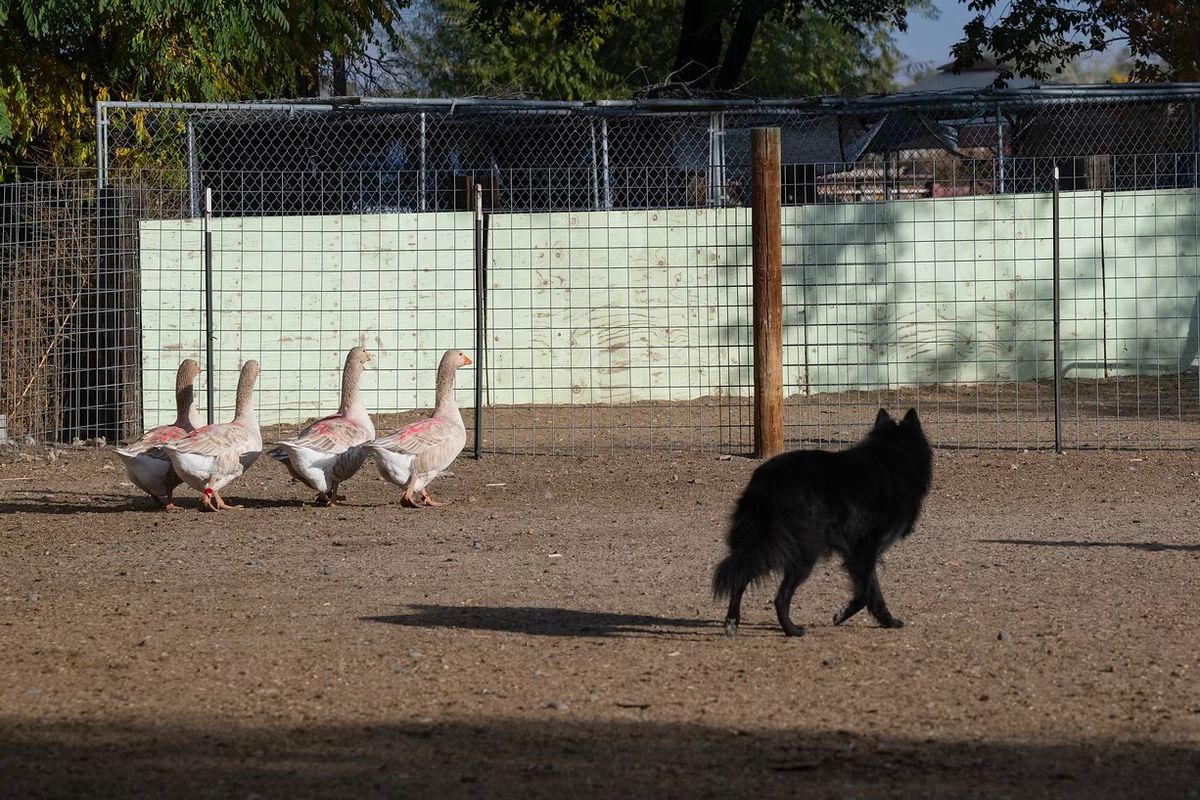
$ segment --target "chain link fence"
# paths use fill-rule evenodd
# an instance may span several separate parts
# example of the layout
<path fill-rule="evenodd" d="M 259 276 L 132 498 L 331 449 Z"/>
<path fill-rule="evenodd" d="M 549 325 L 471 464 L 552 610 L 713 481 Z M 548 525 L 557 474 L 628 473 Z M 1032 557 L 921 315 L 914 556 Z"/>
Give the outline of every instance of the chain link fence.
<path fill-rule="evenodd" d="M 447 346 L 481 349 L 481 370 L 459 376 L 464 407 L 478 385 L 483 449 L 559 452 L 624 447 L 748 450 L 751 444 L 750 130 L 778 126 L 782 132 L 786 406 L 788 441 L 824 443 L 855 439 L 877 405 L 918 405 L 941 447 L 1046 447 L 1060 425 L 1068 446 L 1192 447 L 1197 442 L 1198 137 L 1195 86 L 1079 87 L 841 99 L 566 103 L 357 99 L 229 105 L 101 104 L 97 179 L 58 176 L 5 187 L 0 198 L 4 300 L 3 406 L 12 435 L 65 439 L 125 435 L 172 415 L 171 380 L 179 359 L 204 356 L 211 335 L 215 364 L 205 364 L 217 418 L 227 416 L 239 361 L 256 357 L 264 367 L 260 407 L 270 424 L 293 425 L 333 408 L 344 349 L 363 342 L 377 353 L 366 399 L 388 427 L 430 406 L 436 355 Z M 1063 392 L 1054 414 L 1054 308 L 1060 313 Z M 1059 174 L 1058 235 L 1053 232 L 1054 169 Z M 473 216 L 476 186 L 482 191 L 483 224 Z M 1062 279 L 1053 280 L 1056 242 Z"/>

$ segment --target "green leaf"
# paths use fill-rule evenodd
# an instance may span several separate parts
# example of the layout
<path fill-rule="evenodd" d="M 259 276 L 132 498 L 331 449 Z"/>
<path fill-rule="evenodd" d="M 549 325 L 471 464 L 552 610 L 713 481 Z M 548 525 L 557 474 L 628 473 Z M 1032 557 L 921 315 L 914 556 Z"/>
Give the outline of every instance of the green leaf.
<path fill-rule="evenodd" d="M 13 136 L 13 130 L 11 121 L 9 117 L 7 105 L 0 99 L 0 144 L 7 144 L 11 143 Z"/>

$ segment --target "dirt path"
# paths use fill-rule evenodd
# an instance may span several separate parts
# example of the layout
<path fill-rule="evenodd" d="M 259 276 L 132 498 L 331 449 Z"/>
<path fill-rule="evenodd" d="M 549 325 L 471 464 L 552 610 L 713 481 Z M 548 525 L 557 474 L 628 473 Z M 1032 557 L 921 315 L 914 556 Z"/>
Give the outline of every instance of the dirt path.
<path fill-rule="evenodd" d="M 1100 453 L 938 452 L 933 495 L 919 532 L 891 553 L 881 578 L 890 606 L 909 626 L 897 631 L 878 629 L 866 615 L 841 628 L 829 624 L 847 589 L 835 563 L 822 564 L 798 594 L 794 614 L 809 635 L 787 641 L 775 627 L 768 584 L 748 594 L 741 636 L 726 639 L 708 585 L 729 509 L 755 462 L 665 453 L 571 457 L 488 456 L 481 463 L 463 459 L 431 489 L 451 506 L 417 513 L 398 507 L 398 492 L 367 471 L 346 486 L 353 505 L 317 510 L 276 464 L 263 462 L 224 494 L 250 508 L 218 515 L 156 512 L 128 486 L 111 452 L 65 452 L 55 460 L 7 451 L 0 468 L 0 793 L 9 796 L 564 796 L 940 796 L 1039 797 L 1200 796 L 1200 480 L 1194 453 Z"/>

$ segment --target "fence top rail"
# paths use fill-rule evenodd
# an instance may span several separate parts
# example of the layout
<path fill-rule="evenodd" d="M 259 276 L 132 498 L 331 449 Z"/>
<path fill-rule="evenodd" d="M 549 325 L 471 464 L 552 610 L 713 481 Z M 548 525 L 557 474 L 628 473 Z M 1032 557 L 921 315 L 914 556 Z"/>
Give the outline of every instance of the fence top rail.
<path fill-rule="evenodd" d="M 342 105 L 334 100 L 345 100 L 345 98 L 331 98 L 326 101 L 311 99 L 300 101 L 277 100 L 271 101 L 216 102 L 209 103 L 154 101 L 97 101 L 97 107 L 102 113 L 114 110 L 168 110 L 191 111 L 329 111 Z"/>
<path fill-rule="evenodd" d="M 148 101 L 102 101 L 97 104 L 102 115 L 115 110 L 152 110 L 270 112 L 330 112 L 357 109 L 366 112 L 497 112 L 577 113 L 607 115 L 720 112 L 878 113 L 919 106 L 977 105 L 983 103 L 1034 106 L 1079 102 L 1120 103 L 1200 101 L 1200 83 L 1162 83 L 1152 84 L 1053 85 L 1018 89 L 960 89 L 925 92 L 897 92 L 892 94 L 855 97 L 817 96 L 790 98 L 644 98 L 624 100 L 561 101 L 487 98 L 481 97 L 433 98 L 341 97 L 310 99 L 215 103 L 179 103 Z"/>

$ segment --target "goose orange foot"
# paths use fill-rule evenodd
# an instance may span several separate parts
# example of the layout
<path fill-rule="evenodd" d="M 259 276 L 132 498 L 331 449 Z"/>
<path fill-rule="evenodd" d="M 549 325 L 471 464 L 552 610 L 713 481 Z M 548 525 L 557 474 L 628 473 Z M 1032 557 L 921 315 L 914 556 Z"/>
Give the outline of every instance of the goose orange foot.
<path fill-rule="evenodd" d="M 401 505 L 410 508 L 422 508 L 423 506 L 415 501 L 410 490 L 406 490 L 401 497 Z"/>
<path fill-rule="evenodd" d="M 172 496 L 168 495 L 160 497 L 155 495 L 150 495 L 156 506 L 163 510 L 174 510 L 178 508 L 174 504 Z"/>
<path fill-rule="evenodd" d="M 421 494 L 421 498 L 426 505 L 432 507 L 441 507 L 447 504 L 443 502 L 435 501 L 426 491 L 422 490 Z"/>
<path fill-rule="evenodd" d="M 245 507 L 239 504 L 234 505 L 226 504 L 220 494 L 214 491 L 214 495 L 217 503 L 217 508 L 224 510 L 229 509 L 242 509 Z"/>

